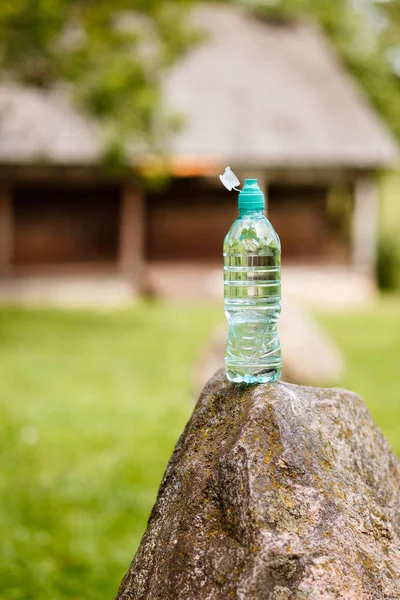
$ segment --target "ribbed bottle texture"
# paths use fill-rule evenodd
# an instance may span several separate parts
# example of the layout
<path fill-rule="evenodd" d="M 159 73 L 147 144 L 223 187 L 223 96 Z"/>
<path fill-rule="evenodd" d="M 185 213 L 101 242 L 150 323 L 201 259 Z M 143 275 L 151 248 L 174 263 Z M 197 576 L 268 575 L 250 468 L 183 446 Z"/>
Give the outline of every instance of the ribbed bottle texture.
<path fill-rule="evenodd" d="M 271 224 L 259 209 L 255 211 L 242 211 L 241 215 L 233 224 L 224 241 L 224 291 L 225 313 L 229 323 L 229 331 L 226 349 L 225 363 L 228 378 L 233 382 L 258 383 L 273 382 L 280 377 L 282 369 L 281 350 L 277 330 L 277 323 L 280 311 L 281 291 L 281 255 L 279 239 Z"/>

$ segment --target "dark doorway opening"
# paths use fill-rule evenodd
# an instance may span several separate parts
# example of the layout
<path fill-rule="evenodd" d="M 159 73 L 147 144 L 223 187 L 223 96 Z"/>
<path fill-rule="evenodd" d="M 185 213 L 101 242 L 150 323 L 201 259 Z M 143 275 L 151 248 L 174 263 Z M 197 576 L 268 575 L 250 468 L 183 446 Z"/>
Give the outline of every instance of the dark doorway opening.
<path fill-rule="evenodd" d="M 14 241 L 13 248 L 13 261 L 16 266 L 65 265 L 81 265 L 87 263 L 108 263 L 117 261 L 119 246 L 119 228 L 121 205 L 120 187 L 107 185 L 33 184 L 31 185 L 19 185 L 14 189 L 13 198 Z"/>
<path fill-rule="evenodd" d="M 223 240 L 237 214 L 237 203 L 236 198 L 221 187 L 213 187 L 205 180 L 201 178 L 183 178 L 172 180 L 167 187 L 160 191 L 147 193 L 146 236 L 146 258 L 151 261 L 158 262 L 184 262 L 221 264 Z"/>

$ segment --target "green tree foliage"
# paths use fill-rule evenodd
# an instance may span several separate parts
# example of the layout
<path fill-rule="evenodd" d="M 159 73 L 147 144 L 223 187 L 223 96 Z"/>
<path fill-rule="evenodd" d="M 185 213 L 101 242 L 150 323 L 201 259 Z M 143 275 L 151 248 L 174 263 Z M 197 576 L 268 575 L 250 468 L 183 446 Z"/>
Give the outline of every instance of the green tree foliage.
<path fill-rule="evenodd" d="M 319 22 L 332 40 L 345 64 L 356 77 L 374 104 L 381 113 L 396 136 L 400 138 L 400 0 L 242 0 L 241 3 L 250 6 L 271 18 L 282 19 L 299 19 L 310 18 Z"/>
<path fill-rule="evenodd" d="M 187 24 L 186 14 L 193 0 L 56 0 L 0 0 L 0 72 L 2 77 L 45 88 L 62 85 L 72 97 L 82 111 L 96 119 L 100 126 L 109 158 L 123 160 L 127 142 L 134 137 L 136 145 L 141 143 L 155 151 L 162 147 L 164 138 L 175 122 L 174 116 L 162 110 L 160 81 L 163 71 L 177 61 L 196 39 L 197 35 Z"/>

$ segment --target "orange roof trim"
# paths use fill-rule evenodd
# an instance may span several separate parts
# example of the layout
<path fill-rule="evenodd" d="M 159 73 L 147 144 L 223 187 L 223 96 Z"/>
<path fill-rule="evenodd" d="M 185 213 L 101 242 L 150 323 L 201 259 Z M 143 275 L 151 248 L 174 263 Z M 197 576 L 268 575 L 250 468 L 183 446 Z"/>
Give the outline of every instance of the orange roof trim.
<path fill-rule="evenodd" d="M 155 175 L 165 173 L 178 177 L 189 177 L 216 176 L 225 167 L 222 167 L 220 161 L 194 157 L 174 157 L 164 158 L 149 157 L 142 160 L 139 165 L 139 170 L 145 175 Z"/>

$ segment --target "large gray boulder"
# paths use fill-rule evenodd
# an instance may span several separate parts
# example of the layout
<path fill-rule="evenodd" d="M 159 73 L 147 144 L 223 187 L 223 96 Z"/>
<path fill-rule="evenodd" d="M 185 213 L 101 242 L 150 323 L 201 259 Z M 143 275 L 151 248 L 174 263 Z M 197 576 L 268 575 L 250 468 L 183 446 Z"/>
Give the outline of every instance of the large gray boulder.
<path fill-rule="evenodd" d="M 400 464 L 387 442 L 373 422 L 363 401 L 355 394 L 345 390 L 302 387 L 280 382 L 271 385 L 239 386 L 229 383 L 221 370 L 207 384 L 169 462 L 141 545 L 119 589 L 117 599 L 152 600 L 332 600 L 395 600 L 400 598 Z"/>

